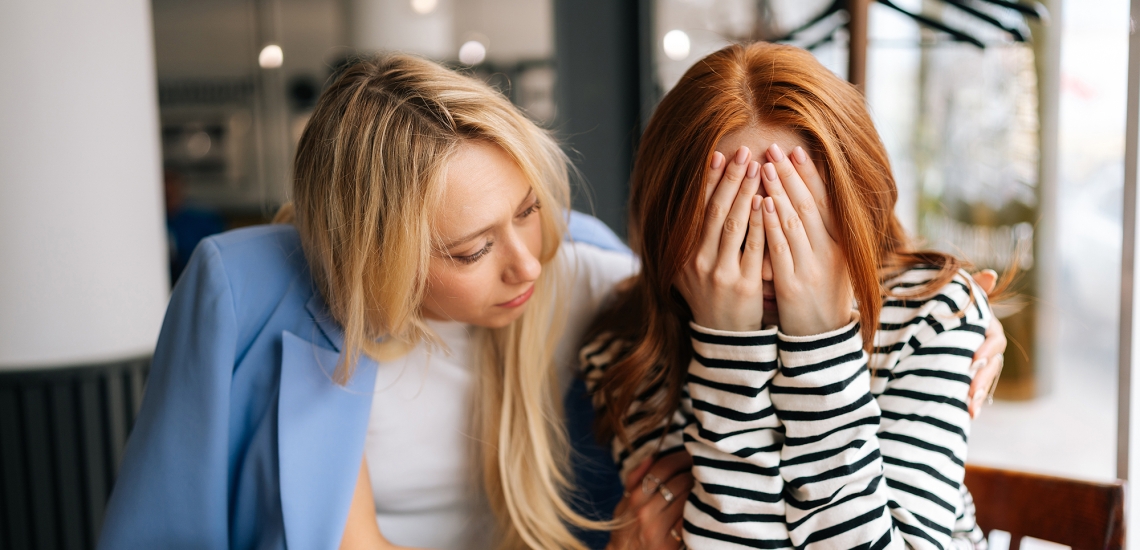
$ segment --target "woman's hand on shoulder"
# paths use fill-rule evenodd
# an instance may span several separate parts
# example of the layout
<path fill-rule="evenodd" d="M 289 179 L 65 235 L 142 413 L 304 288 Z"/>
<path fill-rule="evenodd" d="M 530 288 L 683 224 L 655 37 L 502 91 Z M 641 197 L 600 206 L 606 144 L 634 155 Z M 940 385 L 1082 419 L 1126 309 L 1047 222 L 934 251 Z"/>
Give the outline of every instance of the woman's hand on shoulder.
<path fill-rule="evenodd" d="M 763 316 L 763 296 L 762 267 L 765 242 L 758 192 L 760 186 L 759 163 L 752 160 L 752 153 L 745 147 L 741 147 L 730 160 L 719 152 L 714 152 L 712 160 L 706 168 L 704 185 L 706 209 L 704 225 L 696 254 L 683 268 L 675 284 L 691 309 L 694 322 L 707 328 L 730 331 L 760 330 Z"/>
<path fill-rule="evenodd" d="M 616 520 L 626 522 L 612 534 L 606 550 L 674 550 L 682 547 L 682 524 L 684 505 L 694 484 L 694 480 L 691 473 L 692 459 L 686 451 L 682 450 L 654 459 L 647 459 L 630 474 L 626 481 L 625 495 L 615 509 L 614 516 Z"/>
<path fill-rule="evenodd" d="M 802 147 L 796 147 L 790 156 L 786 154 L 775 143 L 766 150 L 768 161 L 761 169 L 763 183 L 768 196 L 763 201 L 763 225 L 766 232 L 781 330 L 785 335 L 804 336 L 829 332 L 850 323 L 854 313 L 854 296 L 844 252 L 829 229 L 831 212 L 827 203 L 824 182 Z"/>
<path fill-rule="evenodd" d="M 985 340 L 973 355 L 971 371 L 973 377 L 968 394 L 968 409 L 972 418 L 977 418 L 996 384 L 1004 364 L 1004 352 L 1007 346 L 1007 341 L 1003 327 L 997 317 L 993 315 L 985 334 Z M 985 270 L 970 275 L 978 285 L 988 294 L 993 293 L 999 275 L 992 270 Z"/>

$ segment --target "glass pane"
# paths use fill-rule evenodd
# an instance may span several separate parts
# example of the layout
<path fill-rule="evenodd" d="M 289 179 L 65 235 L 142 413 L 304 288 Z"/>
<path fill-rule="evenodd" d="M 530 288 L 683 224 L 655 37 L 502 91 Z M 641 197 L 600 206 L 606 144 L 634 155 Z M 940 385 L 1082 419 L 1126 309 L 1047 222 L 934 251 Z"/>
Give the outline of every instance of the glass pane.
<path fill-rule="evenodd" d="M 1061 30 L 1061 78 L 1060 93 L 1058 159 L 1060 176 L 1050 189 L 1059 204 L 1055 217 L 1043 218 L 1038 201 L 1038 74 L 1043 41 L 1031 47 L 1012 44 L 1011 35 L 977 21 L 939 1 L 895 0 L 895 5 L 969 30 L 992 47 L 982 50 L 920 27 L 914 19 L 880 4 L 872 4 L 866 93 L 870 110 L 891 158 L 900 196 L 896 212 L 906 227 L 984 267 L 1008 265 L 1014 257 L 1026 272 L 1020 282 L 1022 294 L 999 310 L 1011 338 L 1005 378 L 994 401 L 972 425 L 970 462 L 1079 477 L 1107 479 L 1115 477 L 1116 364 L 1126 79 L 1128 3 L 1124 0 L 1095 0 L 1054 6 L 1050 26 Z M 654 45 L 655 83 L 667 91 L 695 60 L 733 41 L 778 38 L 824 11 L 832 2 L 656 0 Z M 795 36 L 794 44 L 810 48 L 824 65 L 846 78 L 847 39 L 842 16 L 834 16 Z M 1011 28 L 1027 29 L 1022 18 L 984 2 L 969 2 Z M 1055 321 L 1056 337 L 1036 338 L 1035 334 Z M 1051 231 L 1055 241 L 1033 243 Z"/>
<path fill-rule="evenodd" d="M 1060 111 L 1057 253 L 1059 264 L 1057 296 L 1042 299 L 1041 307 L 1055 310 L 1060 322 L 1060 337 L 1055 347 L 1056 359 L 1045 394 L 1035 400 L 1018 403 L 996 401 L 975 424 L 972 436 L 971 460 L 1088 478 L 1115 478 L 1116 383 L 1121 241 L 1121 201 L 1127 80 L 1128 2 L 1124 0 L 1093 0 L 1064 3 L 1058 24 L 1062 25 Z"/>

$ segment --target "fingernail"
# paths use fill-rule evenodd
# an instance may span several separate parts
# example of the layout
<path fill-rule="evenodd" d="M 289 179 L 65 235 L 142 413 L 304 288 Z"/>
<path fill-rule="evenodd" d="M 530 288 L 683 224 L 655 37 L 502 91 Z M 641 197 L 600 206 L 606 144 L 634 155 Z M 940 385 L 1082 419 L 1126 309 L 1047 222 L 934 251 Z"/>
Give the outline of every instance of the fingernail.
<path fill-rule="evenodd" d="M 752 204 L 751 206 L 753 211 L 758 211 L 760 210 L 763 199 L 760 195 L 754 195 L 752 199 Z"/>
<path fill-rule="evenodd" d="M 766 211 L 770 213 L 774 213 L 775 211 L 774 201 L 771 197 L 767 197 L 764 201 L 764 207 Z"/>
<path fill-rule="evenodd" d="M 988 360 L 985 358 L 978 360 L 971 364 L 969 371 L 971 376 L 975 374 L 982 368 L 987 364 Z"/>
<path fill-rule="evenodd" d="M 769 147 L 768 152 L 773 162 L 782 162 L 785 158 L 783 153 L 780 148 L 775 142 Z"/>
<path fill-rule="evenodd" d="M 714 169 L 719 169 L 723 164 L 725 158 L 723 154 L 718 151 L 712 155 L 711 168 Z"/>
<path fill-rule="evenodd" d="M 777 178 L 776 171 L 773 163 L 766 163 L 763 167 L 765 177 L 769 180 L 774 182 Z"/>
<path fill-rule="evenodd" d="M 807 162 L 807 158 L 806 153 L 802 147 L 796 146 L 793 150 L 792 155 L 796 162 L 800 164 L 803 164 Z"/>
<path fill-rule="evenodd" d="M 755 178 L 759 170 L 759 162 L 754 161 L 749 164 L 746 174 L 746 178 Z"/>
<path fill-rule="evenodd" d="M 734 160 L 737 164 L 742 165 L 747 161 L 750 152 L 748 148 L 742 145 L 738 150 Z"/>

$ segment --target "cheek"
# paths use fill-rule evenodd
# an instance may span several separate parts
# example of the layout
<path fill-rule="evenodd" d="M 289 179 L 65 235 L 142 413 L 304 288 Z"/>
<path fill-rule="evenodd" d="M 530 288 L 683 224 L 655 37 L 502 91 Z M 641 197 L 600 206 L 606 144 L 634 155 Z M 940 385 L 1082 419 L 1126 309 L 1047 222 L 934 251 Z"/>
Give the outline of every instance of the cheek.
<path fill-rule="evenodd" d="M 520 232 L 527 248 L 533 257 L 538 258 L 541 256 L 542 248 L 542 227 L 538 215 L 532 215 L 533 219 L 520 230 Z"/>
<path fill-rule="evenodd" d="M 457 273 L 453 270 L 441 269 L 430 275 L 426 291 L 425 306 L 428 312 L 439 318 L 470 322 L 471 316 L 482 310 L 487 296 L 486 290 L 491 283 L 485 273 L 486 269 L 475 269 Z"/>

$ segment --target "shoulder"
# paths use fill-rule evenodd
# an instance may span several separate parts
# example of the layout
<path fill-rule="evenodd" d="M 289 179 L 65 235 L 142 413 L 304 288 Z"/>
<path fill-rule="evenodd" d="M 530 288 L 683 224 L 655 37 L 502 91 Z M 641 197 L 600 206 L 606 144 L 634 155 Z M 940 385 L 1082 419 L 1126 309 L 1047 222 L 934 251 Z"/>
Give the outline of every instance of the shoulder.
<path fill-rule="evenodd" d="M 602 249 L 630 253 L 629 249 L 621 240 L 604 222 L 590 215 L 571 210 L 567 220 L 568 238 L 573 241 L 588 243 Z"/>
<path fill-rule="evenodd" d="M 203 262 L 210 271 L 221 271 L 232 286 L 235 293 L 257 287 L 278 287 L 295 279 L 300 275 L 307 275 L 307 266 L 296 229 L 291 225 L 278 224 L 258 226 L 233 230 L 206 238 L 199 244 L 190 263 Z"/>
<path fill-rule="evenodd" d="M 960 270 L 945 284 L 937 288 L 926 288 L 940 273 L 940 269 L 930 266 L 915 266 L 887 280 L 884 285 L 889 293 L 884 300 L 880 319 L 883 324 L 897 323 L 921 318 L 947 327 L 969 325 L 984 328 L 988 326 L 992 315 L 985 293 L 964 270 Z"/>
<path fill-rule="evenodd" d="M 299 236 L 294 226 L 283 224 L 255 226 L 233 230 L 211 236 L 203 240 L 201 246 L 215 249 L 221 262 L 230 269 L 239 269 L 248 270 L 281 268 L 280 264 L 294 261 L 299 256 L 303 256 Z"/>
<path fill-rule="evenodd" d="M 584 306 L 583 315 L 592 319 L 601 305 L 610 295 L 617 284 L 637 273 L 639 266 L 637 259 L 629 253 L 605 250 L 592 245 L 578 242 L 566 242 L 560 248 L 557 267 L 563 288 L 567 290 L 571 305 L 579 304 Z"/>
<path fill-rule="evenodd" d="M 276 224 L 237 229 L 206 238 L 198 246 L 177 286 L 190 285 L 187 291 L 201 299 L 220 292 L 229 294 L 240 327 L 251 327 L 264 322 L 268 315 L 284 301 L 306 302 L 314 291 L 298 233 L 292 225 Z M 180 294 L 176 286 L 175 293 Z"/>
<path fill-rule="evenodd" d="M 592 244 L 580 242 L 564 242 L 560 248 L 559 257 L 564 267 L 592 278 L 623 279 L 636 273 L 639 268 L 639 263 L 636 257 L 629 252 L 604 249 Z"/>
<path fill-rule="evenodd" d="M 628 350 L 629 343 L 607 331 L 598 335 L 580 348 L 579 353 L 579 359 L 583 376 L 585 377 L 588 390 L 593 391 L 609 366 L 618 360 Z"/>

